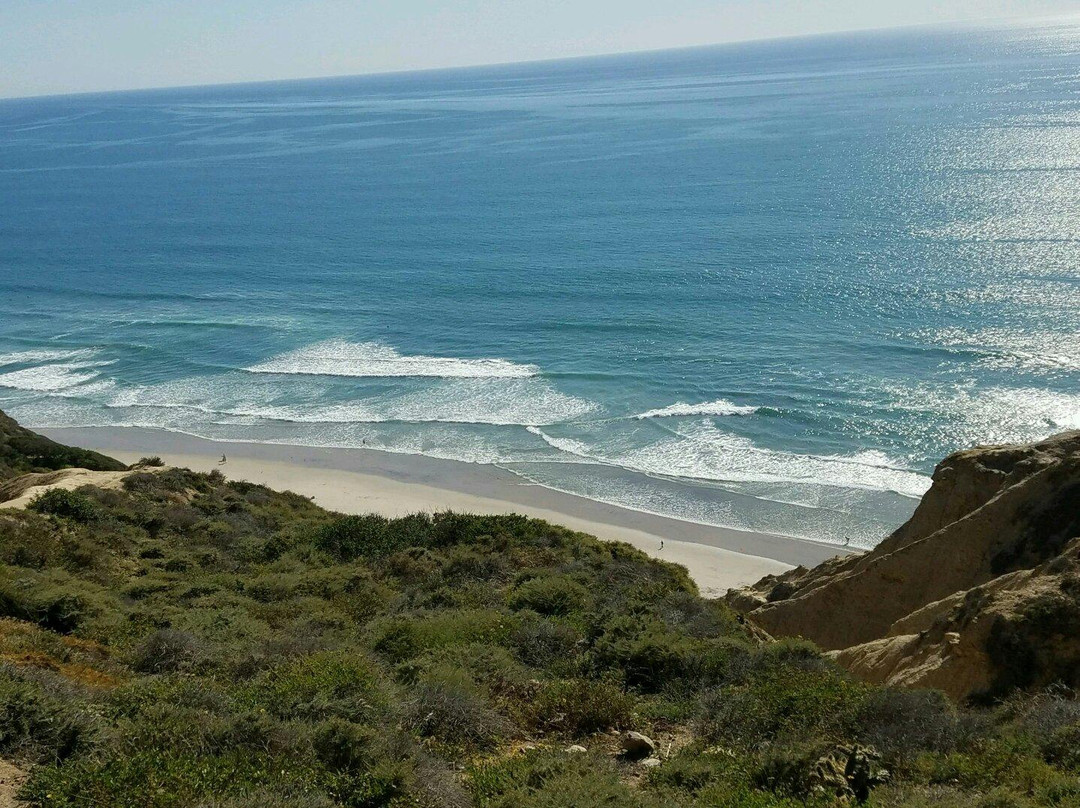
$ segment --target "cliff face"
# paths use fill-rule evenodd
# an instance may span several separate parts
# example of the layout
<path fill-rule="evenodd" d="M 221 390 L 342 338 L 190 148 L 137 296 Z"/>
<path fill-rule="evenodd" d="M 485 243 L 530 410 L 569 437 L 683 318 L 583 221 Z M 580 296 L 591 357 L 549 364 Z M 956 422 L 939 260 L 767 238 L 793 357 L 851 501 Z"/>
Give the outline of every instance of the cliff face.
<path fill-rule="evenodd" d="M 1065 433 L 1033 445 L 977 448 L 952 454 L 935 469 L 932 486 L 910 520 L 871 552 L 768 578 L 728 596 L 728 602 L 775 636 L 803 636 L 830 650 L 838 661 L 867 680 L 897 685 L 936 687 L 958 698 L 997 694 L 1012 688 L 1036 686 L 1059 680 L 1080 682 L 1080 431 Z"/>

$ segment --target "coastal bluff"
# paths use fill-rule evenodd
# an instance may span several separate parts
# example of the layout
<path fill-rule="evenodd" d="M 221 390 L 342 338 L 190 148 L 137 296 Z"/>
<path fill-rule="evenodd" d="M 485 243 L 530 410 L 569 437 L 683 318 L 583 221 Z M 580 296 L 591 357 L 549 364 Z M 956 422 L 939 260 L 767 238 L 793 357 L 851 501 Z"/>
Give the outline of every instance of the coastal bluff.
<path fill-rule="evenodd" d="M 932 486 L 909 521 L 869 553 L 834 559 L 811 569 L 801 567 L 727 594 L 726 602 L 773 636 L 800 636 L 821 645 L 841 665 L 871 683 L 893 686 L 938 688 L 956 699 L 992 698 L 1018 688 L 1035 688 L 1058 682 L 1074 687 L 1080 680 L 1080 431 L 1069 431 L 1034 444 L 980 447 L 951 454 L 935 468 Z"/>

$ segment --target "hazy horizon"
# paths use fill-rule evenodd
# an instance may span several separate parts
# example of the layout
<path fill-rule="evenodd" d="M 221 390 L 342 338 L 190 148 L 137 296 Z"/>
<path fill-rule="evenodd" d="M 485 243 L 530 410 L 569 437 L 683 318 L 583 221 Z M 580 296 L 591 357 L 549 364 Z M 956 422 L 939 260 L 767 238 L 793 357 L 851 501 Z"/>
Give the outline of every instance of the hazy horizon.
<path fill-rule="evenodd" d="M 495 14 L 487 0 L 462 0 L 452 9 L 422 11 L 429 3 L 417 0 L 377 21 L 365 18 L 366 10 L 339 8 L 334 19 L 319 17 L 337 0 L 320 0 L 298 13 L 273 2 L 256 9 L 248 0 L 231 0 L 216 7 L 194 2 L 181 13 L 154 16 L 151 8 L 135 8 L 120 0 L 100 0 L 92 11 L 66 17 L 24 0 L 15 0 L 0 16 L 9 35 L 6 74 L 0 80 L 0 99 L 25 97 L 325 78 L 522 63 L 936 25 L 1017 24 L 1076 11 L 1072 0 L 1043 0 L 1021 3 L 1010 0 L 955 0 L 881 4 L 871 9 L 848 2 L 800 3 L 778 0 L 749 12 L 745 0 L 706 4 L 697 0 L 683 0 L 658 23 L 644 3 L 622 3 L 617 14 L 603 14 L 607 0 L 567 17 L 566 9 L 553 8 L 539 31 L 528 7 L 506 14 Z M 457 31 L 468 31 L 467 37 L 453 37 Z M 487 26 L 474 24 L 482 16 Z"/>

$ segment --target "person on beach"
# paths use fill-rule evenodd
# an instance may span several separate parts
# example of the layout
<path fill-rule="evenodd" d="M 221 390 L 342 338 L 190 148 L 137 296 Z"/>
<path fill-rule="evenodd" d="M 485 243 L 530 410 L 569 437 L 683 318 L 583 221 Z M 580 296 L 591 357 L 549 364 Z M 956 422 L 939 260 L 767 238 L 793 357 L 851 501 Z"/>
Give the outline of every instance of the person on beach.
<path fill-rule="evenodd" d="M 219 465 L 222 464 L 226 463 L 226 455 L 223 453 L 221 460 L 219 461 Z"/>
<path fill-rule="evenodd" d="M 664 541 L 662 540 L 661 539 L 659 549 L 662 550 L 664 549 Z"/>

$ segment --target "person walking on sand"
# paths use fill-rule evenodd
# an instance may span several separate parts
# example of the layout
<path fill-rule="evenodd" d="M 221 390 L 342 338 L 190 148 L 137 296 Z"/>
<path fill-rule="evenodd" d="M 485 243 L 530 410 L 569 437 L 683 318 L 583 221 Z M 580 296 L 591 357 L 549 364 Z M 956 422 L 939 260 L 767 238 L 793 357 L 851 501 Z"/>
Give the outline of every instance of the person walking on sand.
<path fill-rule="evenodd" d="M 225 464 L 226 462 L 226 456 L 223 452 L 223 454 L 220 461 L 219 460 L 219 465 L 221 464 Z"/>
<path fill-rule="evenodd" d="M 664 540 L 661 539 L 660 543 L 659 550 L 663 550 L 664 548 Z"/>

